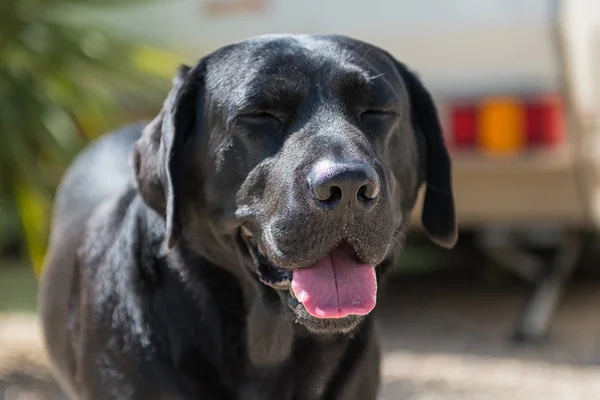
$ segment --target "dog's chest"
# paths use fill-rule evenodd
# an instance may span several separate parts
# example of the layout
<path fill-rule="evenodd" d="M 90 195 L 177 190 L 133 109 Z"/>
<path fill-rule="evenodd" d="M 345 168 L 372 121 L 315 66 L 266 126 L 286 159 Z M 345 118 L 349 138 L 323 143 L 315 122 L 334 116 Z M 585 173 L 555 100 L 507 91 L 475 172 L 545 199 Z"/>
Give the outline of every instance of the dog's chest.
<path fill-rule="evenodd" d="M 331 382 L 335 377 L 341 360 L 346 350 L 346 345 L 342 343 L 331 342 L 325 343 L 318 343 L 308 339 L 300 339 L 295 343 L 293 356 L 286 362 L 281 365 L 265 369 L 254 369 L 248 377 L 249 381 L 245 384 L 240 394 L 240 400 L 318 400 L 323 398 Z"/>

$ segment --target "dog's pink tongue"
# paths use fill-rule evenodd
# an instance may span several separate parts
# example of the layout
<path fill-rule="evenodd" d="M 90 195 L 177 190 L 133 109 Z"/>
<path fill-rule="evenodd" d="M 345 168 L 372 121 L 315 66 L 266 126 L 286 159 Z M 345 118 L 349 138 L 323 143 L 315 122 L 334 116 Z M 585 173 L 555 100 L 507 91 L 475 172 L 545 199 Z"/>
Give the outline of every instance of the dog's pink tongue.
<path fill-rule="evenodd" d="M 294 271 L 291 284 L 295 297 L 302 303 L 309 314 L 318 318 L 341 318 L 352 314 L 359 315 L 366 315 L 375 308 L 377 289 L 377 283 L 374 267 L 356 262 L 350 255 L 340 249 L 336 249 L 313 266 Z"/>

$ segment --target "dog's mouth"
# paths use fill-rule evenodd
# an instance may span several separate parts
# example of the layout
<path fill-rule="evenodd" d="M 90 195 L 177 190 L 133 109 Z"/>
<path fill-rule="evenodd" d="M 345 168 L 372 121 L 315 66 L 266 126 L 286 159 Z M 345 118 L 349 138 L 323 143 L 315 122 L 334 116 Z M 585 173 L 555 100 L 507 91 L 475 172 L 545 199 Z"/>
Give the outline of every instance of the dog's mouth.
<path fill-rule="evenodd" d="M 242 229 L 242 234 L 249 248 L 256 265 L 258 278 L 262 283 L 274 289 L 287 293 L 289 306 L 295 311 L 305 310 L 312 317 L 322 319 L 339 319 L 354 315 L 359 316 L 369 314 L 375 306 L 377 295 L 377 285 L 376 274 L 373 266 L 362 263 L 352 246 L 344 241 L 337 246 L 311 266 L 292 270 L 278 266 L 269 260 L 259 248 L 251 233 L 246 229 Z"/>

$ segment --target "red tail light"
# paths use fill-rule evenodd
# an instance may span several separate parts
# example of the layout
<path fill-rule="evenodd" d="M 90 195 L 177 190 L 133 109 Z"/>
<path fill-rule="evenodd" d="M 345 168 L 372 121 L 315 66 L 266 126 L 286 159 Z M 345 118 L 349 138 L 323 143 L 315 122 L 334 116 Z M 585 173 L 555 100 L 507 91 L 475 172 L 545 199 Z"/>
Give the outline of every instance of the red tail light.
<path fill-rule="evenodd" d="M 475 147 L 477 140 L 477 124 L 478 126 L 477 110 L 476 106 L 469 104 L 464 104 L 453 107 L 451 113 L 452 133 L 453 131 L 452 140 L 452 144 L 458 148 L 471 148 Z"/>
<path fill-rule="evenodd" d="M 525 106 L 525 121 L 527 140 L 530 147 L 549 147 L 559 144 L 565 140 L 565 128 L 562 101 L 556 96 L 546 96 L 540 98 L 535 101 L 529 101 Z"/>

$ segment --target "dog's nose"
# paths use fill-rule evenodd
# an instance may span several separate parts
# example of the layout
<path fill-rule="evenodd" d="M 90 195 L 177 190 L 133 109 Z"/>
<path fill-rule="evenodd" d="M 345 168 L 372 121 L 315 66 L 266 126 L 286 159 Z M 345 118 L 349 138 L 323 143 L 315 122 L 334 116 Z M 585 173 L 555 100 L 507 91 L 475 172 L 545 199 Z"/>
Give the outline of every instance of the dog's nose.
<path fill-rule="evenodd" d="M 316 204 L 324 208 L 335 208 L 347 205 L 353 211 L 365 211 L 373 205 L 380 192 L 380 183 L 378 175 L 374 168 L 370 164 L 361 162 L 351 163 L 334 163 L 327 161 L 322 161 L 317 164 L 313 168 L 308 177 L 308 183 Z"/>

